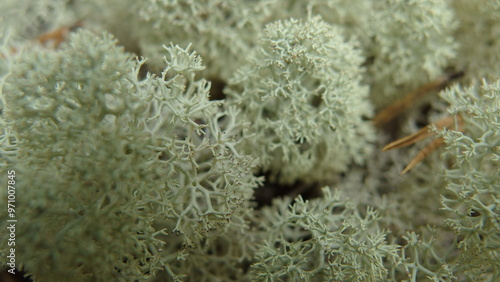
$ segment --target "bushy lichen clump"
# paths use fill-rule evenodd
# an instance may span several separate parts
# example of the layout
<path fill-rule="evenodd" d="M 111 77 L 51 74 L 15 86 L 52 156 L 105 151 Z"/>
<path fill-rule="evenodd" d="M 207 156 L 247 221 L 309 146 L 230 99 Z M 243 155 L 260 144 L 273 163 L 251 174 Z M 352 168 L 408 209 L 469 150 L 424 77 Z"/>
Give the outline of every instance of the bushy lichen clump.
<path fill-rule="evenodd" d="M 378 1 L 373 5 L 378 12 L 373 14 L 372 20 L 367 28 L 372 34 L 374 41 L 368 48 L 367 54 L 373 57 L 373 64 L 369 66 L 369 77 L 372 81 L 372 98 L 378 107 L 387 105 L 395 98 L 414 89 L 420 85 L 441 75 L 444 69 L 456 55 L 457 43 L 452 36 L 458 24 L 448 1 L 434 0 L 415 1 L 393 0 L 385 1 Z"/>
<path fill-rule="evenodd" d="M 145 55 L 154 60 L 151 64 L 158 68 L 162 68 L 158 64 L 161 45 L 165 43 L 164 38 L 169 38 L 169 41 L 182 45 L 192 44 L 210 67 L 203 73 L 208 77 L 227 80 L 244 59 L 242 55 L 248 53 L 252 45 L 256 35 L 271 15 L 270 7 L 278 1 L 263 1 L 219 0 L 199 1 L 181 0 L 179 1 L 149 1 L 145 2 L 127 1 L 137 9 L 130 16 L 136 17 L 138 25 L 136 36 L 138 43 Z"/>
<path fill-rule="evenodd" d="M 318 18 L 305 21 L 294 20 L 278 21 L 267 26 L 256 50 L 249 58 L 250 63 L 241 68 L 230 82 L 227 92 L 229 104 L 234 104 L 242 109 L 241 117 L 251 122 L 251 126 L 242 132 L 247 139 L 245 145 L 252 154 L 260 157 L 264 169 L 271 172 L 271 176 L 281 182 L 292 183 L 298 179 L 305 181 L 325 181 L 334 177 L 335 172 L 345 171 L 351 162 L 361 163 L 370 150 L 370 142 L 373 138 L 374 134 L 371 124 L 365 118 L 371 115 L 371 107 L 367 100 L 368 88 L 361 83 L 363 72 L 362 66 L 363 58 L 354 41 L 346 41 L 340 28 L 330 25 Z"/>
<path fill-rule="evenodd" d="M 498 62 L 500 59 L 500 52 L 498 52 L 500 45 L 498 39 L 500 36 L 500 5 L 499 1 L 493 0 L 481 0 L 472 2 L 465 0 L 458 0 L 456 1 L 450 1 L 456 12 L 456 17 L 458 21 L 458 27 L 455 32 L 455 37 L 459 44 L 458 53 L 456 57 L 456 64 L 461 68 L 465 69 L 470 73 L 470 77 L 479 80 L 486 78 L 492 81 L 496 80 L 500 75 L 500 70 Z"/>
<path fill-rule="evenodd" d="M 442 132 L 447 146 L 446 155 L 454 160 L 455 166 L 447 170 L 445 175 L 448 183 L 447 187 L 448 193 L 442 199 L 444 209 L 453 214 L 446 221 L 461 238 L 458 246 L 460 253 L 458 264 L 463 266 L 463 270 L 469 279 L 496 280 L 500 279 L 500 264 L 498 257 L 500 250 L 500 139 L 500 81 L 489 83 L 485 81 L 480 85 L 476 85 L 463 89 L 456 87 L 442 93 L 441 96 L 450 104 L 449 114 L 462 116 L 464 123 L 464 133 L 453 129 Z"/>
<path fill-rule="evenodd" d="M 309 201 L 304 201 L 300 196 L 292 204 L 290 199 L 278 200 L 274 202 L 272 207 L 263 209 L 256 221 L 256 225 L 262 232 L 263 241 L 257 243 L 258 249 L 256 254 L 257 262 L 251 267 L 250 276 L 255 280 L 271 281 L 298 280 L 302 279 L 316 281 L 334 280 L 371 281 L 383 280 L 387 275 L 385 260 L 394 263 L 397 258 L 397 245 L 386 243 L 386 231 L 382 229 L 378 223 L 379 217 L 376 211 L 370 208 L 360 212 L 355 206 L 351 205 L 337 193 L 333 194 L 329 187 L 324 187 L 322 198 Z"/>
<path fill-rule="evenodd" d="M 193 52 L 172 46 L 167 48 L 166 67 L 161 77 L 148 76 L 140 81 L 138 74 L 142 62 L 135 62 L 109 35 L 97 36 L 86 30 L 72 35 L 60 50 L 29 49 L 14 58 L 11 71 L 3 86 L 4 113 L 2 143 L 12 145 L 3 147 L 4 166 L 17 172 L 19 199 L 18 225 L 17 254 L 22 266 L 37 279 L 52 281 L 56 280 L 143 279 L 176 259 L 175 253 L 181 245 L 196 245 L 209 234 L 222 233 L 231 224 L 231 219 L 243 209 L 258 181 L 251 173 L 253 162 L 251 157 L 233 154 L 231 150 L 235 142 L 230 135 L 239 124 L 232 112 L 221 112 L 217 102 L 208 101 L 209 82 L 195 79 L 195 72 L 203 69 L 200 58 Z M 173 253 L 162 253 L 162 248 L 176 246 Z M 2 236 L 2 243 L 6 246 L 6 238 Z M 182 236 L 172 236 L 172 231 Z"/>
<path fill-rule="evenodd" d="M 0 182 L 7 183 L 8 171 L 16 171 L 16 269 L 25 271 L 36 281 L 338 281 L 499 280 L 500 121 L 500 86 L 498 68 L 499 1 L 433 0 L 352 0 L 279 1 L 275 0 L 132 1 L 5 0 L 0 5 Z M 431 95 L 383 128 L 372 127 L 372 112 L 439 76 L 465 69 L 466 76 L 439 95 Z M 402 177 L 399 172 L 428 141 L 386 153 L 379 150 L 386 142 L 405 135 L 445 116 L 453 116 L 455 124 L 442 129 L 429 128 L 435 138 L 443 138 L 443 146 Z M 11 232 L 0 233 L 0 262 L 10 269 L 7 258 Z M 7 214 L 0 210 L 0 229 L 6 230 Z M 0 189 L 1 200 L 6 202 L 7 189 Z M 41 40 L 41 34 L 49 35 L 53 44 Z"/>

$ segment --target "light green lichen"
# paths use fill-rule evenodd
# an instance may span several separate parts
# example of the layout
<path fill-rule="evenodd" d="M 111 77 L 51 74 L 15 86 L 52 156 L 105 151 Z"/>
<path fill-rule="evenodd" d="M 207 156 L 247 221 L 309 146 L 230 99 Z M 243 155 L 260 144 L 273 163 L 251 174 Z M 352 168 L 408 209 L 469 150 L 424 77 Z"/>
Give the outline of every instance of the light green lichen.
<path fill-rule="evenodd" d="M 222 233 L 230 226 L 233 216 L 239 225 L 238 215 L 247 204 L 258 181 L 251 174 L 253 163 L 252 157 L 231 153 L 236 141 L 230 136 L 240 123 L 234 119 L 235 111 L 221 112 L 217 103 L 208 100 L 209 82 L 195 79 L 195 72 L 203 69 L 200 57 L 193 52 L 174 46 L 167 48 L 166 67 L 161 77 L 148 76 L 140 81 L 138 73 L 143 61 L 135 62 L 109 35 L 97 36 L 87 30 L 72 35 L 60 50 L 30 49 L 15 58 L 9 75 L 3 84 L 2 97 L 4 102 L 2 146 L 4 154 L 3 169 L 16 170 L 19 212 L 17 258 L 25 269 L 37 280 L 74 280 L 145 279 L 161 268 L 174 268 L 175 256 L 161 251 L 164 245 L 196 246 L 207 236 Z M 181 235 L 175 239 L 170 239 L 173 233 Z M 3 247 L 8 245 L 2 236 Z"/>
<path fill-rule="evenodd" d="M 496 62 L 498 57 L 499 1 L 407 0 L 219 1 L 166 0 L 122 1 L 7 0 L 0 5 L 0 181 L 3 188 L 15 170 L 16 207 L 15 268 L 10 263 L 10 232 L 0 233 L 0 263 L 11 272 L 23 271 L 34 281 L 447 281 L 499 281 L 499 266 L 500 85 Z M 374 111 L 439 76 L 465 70 L 465 78 L 449 81 L 443 93 L 418 99 L 391 123 L 375 129 L 370 121 Z M 381 153 L 382 146 L 449 115 L 455 123 L 439 130 L 429 127 L 432 136 L 407 147 Z M 445 143 L 404 176 L 399 172 L 435 138 L 443 138 Z M 7 202 L 8 188 L 0 190 L 0 228 L 7 231 Z M 39 35 L 62 30 L 53 40 L 63 44 L 41 44 Z"/>
<path fill-rule="evenodd" d="M 371 107 L 367 100 L 368 88 L 360 82 L 364 71 L 360 66 L 363 60 L 355 41 L 346 41 L 340 28 L 328 24 L 318 18 L 305 21 L 292 20 L 278 21 L 267 26 L 258 48 L 250 57 L 250 63 L 241 68 L 230 82 L 227 92 L 229 104 L 237 106 L 242 109 L 241 117 L 252 124 L 244 132 L 243 138 L 247 139 L 244 148 L 252 154 L 260 157 L 264 170 L 270 171 L 272 178 L 276 178 L 279 182 L 292 183 L 298 179 L 305 181 L 326 181 L 334 177 L 334 172 L 345 171 L 351 162 L 361 163 L 370 148 L 369 142 L 374 138 L 373 129 L 368 121 L 362 119 L 371 115 Z"/>

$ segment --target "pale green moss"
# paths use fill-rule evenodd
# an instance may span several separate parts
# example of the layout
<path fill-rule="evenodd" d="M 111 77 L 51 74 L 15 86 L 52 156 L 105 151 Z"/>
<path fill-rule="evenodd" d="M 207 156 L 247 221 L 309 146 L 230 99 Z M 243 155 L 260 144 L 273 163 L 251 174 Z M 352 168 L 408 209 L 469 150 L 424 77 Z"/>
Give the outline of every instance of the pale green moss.
<path fill-rule="evenodd" d="M 7 171 L 16 170 L 16 266 L 38 281 L 397 281 L 499 280 L 499 172 L 500 152 L 498 59 L 499 2 L 495 0 L 468 1 L 464 0 L 352 0 L 277 1 L 273 0 L 73 1 L 55 0 L 29 1 L 6 0 L 0 3 L 0 186 L 8 182 Z M 466 69 L 466 77 L 439 95 L 427 96 L 425 109 L 415 107 L 382 130 L 371 127 L 371 111 L 448 72 Z M 398 173 L 428 141 L 390 152 L 381 152 L 382 146 L 446 115 L 461 115 L 465 128 L 443 129 L 434 138 L 444 137 L 445 144 L 404 176 Z M 71 30 L 59 47 L 37 44 L 37 35 L 79 22 L 82 30 Z M 9 232 L 0 232 L 0 264 L 7 265 Z M 6 189 L 1 189 L 0 229 L 6 230 Z M 486 78 L 482 85 L 460 86 Z"/>

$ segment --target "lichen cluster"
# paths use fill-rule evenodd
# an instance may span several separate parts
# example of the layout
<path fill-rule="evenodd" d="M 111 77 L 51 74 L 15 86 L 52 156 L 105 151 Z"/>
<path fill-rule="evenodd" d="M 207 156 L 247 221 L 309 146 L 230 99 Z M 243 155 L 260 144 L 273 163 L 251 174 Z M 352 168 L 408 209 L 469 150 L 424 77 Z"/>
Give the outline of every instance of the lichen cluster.
<path fill-rule="evenodd" d="M 500 17 L 499 1 L 433 0 L 353 0 L 280 1 L 276 0 L 131 1 L 4 0 L 0 6 L 0 184 L 9 183 L 9 171 L 16 171 L 15 267 L 35 281 L 399 281 L 499 280 L 500 108 L 500 72 L 498 68 Z M 436 95 L 427 94 L 390 124 L 378 127 L 371 120 L 378 111 L 423 84 L 461 70 L 466 75 Z M 451 117 L 454 125 L 443 128 L 429 127 L 433 139 L 443 140 L 443 145 L 404 176 L 398 173 L 430 141 L 422 141 L 408 148 L 381 153 L 382 145 L 444 117 Z M 10 233 L 0 232 L 0 263 L 9 269 Z M 8 230 L 7 189 L 0 189 L 0 229 Z"/>

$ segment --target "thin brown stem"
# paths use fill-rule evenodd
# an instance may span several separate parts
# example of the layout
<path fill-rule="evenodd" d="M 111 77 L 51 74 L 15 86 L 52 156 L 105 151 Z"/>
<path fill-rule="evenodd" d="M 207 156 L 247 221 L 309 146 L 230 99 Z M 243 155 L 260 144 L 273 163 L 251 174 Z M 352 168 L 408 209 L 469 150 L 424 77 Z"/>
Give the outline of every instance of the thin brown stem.
<path fill-rule="evenodd" d="M 442 138 L 439 138 L 435 139 L 419 152 L 411 161 L 401 173 L 402 176 L 404 174 L 413 168 L 418 164 L 423 161 L 426 157 L 434 151 L 444 143 L 444 139 Z"/>
<path fill-rule="evenodd" d="M 450 82 L 463 76 L 465 72 L 462 71 L 454 73 L 442 77 L 421 86 L 415 90 L 407 94 L 402 98 L 391 104 L 382 110 L 376 115 L 372 121 L 376 127 L 380 127 L 386 124 L 394 119 L 409 108 L 419 100 L 426 96 L 430 92 L 441 89 L 444 87 Z"/>
<path fill-rule="evenodd" d="M 386 151 L 399 148 L 405 147 L 413 144 L 428 137 L 434 134 L 430 130 L 430 125 L 421 129 L 417 132 L 413 134 L 409 135 L 390 143 L 383 148 L 382 151 Z M 454 121 L 454 117 L 446 117 L 432 124 L 439 130 L 445 127 L 453 127 Z M 457 118 L 461 125 L 462 120 L 459 115 Z"/>

